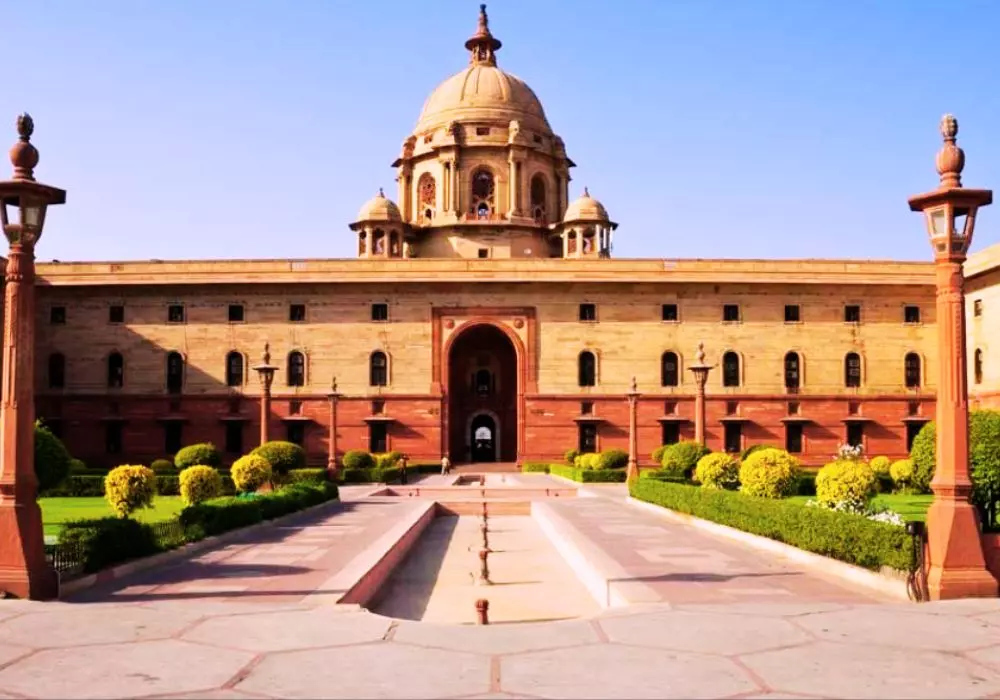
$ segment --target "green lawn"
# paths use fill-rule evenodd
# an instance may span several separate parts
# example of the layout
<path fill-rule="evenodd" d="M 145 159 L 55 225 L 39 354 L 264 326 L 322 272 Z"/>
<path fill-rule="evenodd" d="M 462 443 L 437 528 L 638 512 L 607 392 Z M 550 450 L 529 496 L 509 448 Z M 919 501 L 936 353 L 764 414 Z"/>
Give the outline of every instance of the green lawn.
<path fill-rule="evenodd" d="M 52 497 L 38 499 L 41 507 L 45 535 L 58 535 L 62 523 L 71 520 L 89 519 L 112 516 L 113 512 L 105 499 L 100 497 Z M 157 522 L 171 519 L 177 516 L 184 506 L 179 496 L 157 496 L 151 509 L 141 509 L 134 514 L 135 519 L 144 522 Z"/>
<path fill-rule="evenodd" d="M 913 520 L 924 521 L 933 498 L 932 494 L 911 495 L 897 494 L 882 494 L 875 497 L 872 505 L 885 507 L 899 514 L 903 519 L 908 521 Z M 809 500 L 815 500 L 815 496 L 793 496 L 789 500 L 804 503 Z"/>

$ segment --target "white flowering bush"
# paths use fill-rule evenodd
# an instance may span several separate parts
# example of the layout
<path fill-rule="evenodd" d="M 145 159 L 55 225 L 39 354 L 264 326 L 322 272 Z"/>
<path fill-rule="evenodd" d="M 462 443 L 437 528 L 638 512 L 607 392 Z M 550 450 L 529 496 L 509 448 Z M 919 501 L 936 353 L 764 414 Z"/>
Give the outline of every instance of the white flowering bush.
<path fill-rule="evenodd" d="M 860 512 L 856 510 L 849 504 L 845 502 L 836 503 L 828 506 L 820 503 L 819 501 L 810 499 L 804 504 L 809 507 L 825 508 L 837 512 L 843 512 L 864 517 L 869 520 L 902 527 L 907 523 L 898 513 L 888 509 L 881 509 L 869 507 Z"/>
<path fill-rule="evenodd" d="M 863 458 L 863 450 L 862 446 L 852 446 L 846 443 L 838 446 L 837 452 L 834 456 L 834 461 L 861 461 Z"/>

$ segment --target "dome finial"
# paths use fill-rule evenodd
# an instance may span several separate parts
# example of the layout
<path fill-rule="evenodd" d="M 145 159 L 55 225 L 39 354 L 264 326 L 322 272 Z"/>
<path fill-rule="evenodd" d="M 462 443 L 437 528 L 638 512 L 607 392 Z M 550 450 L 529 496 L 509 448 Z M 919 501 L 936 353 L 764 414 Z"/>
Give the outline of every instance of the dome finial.
<path fill-rule="evenodd" d="M 465 46 L 470 52 L 470 62 L 474 64 L 496 66 L 495 52 L 501 48 L 502 43 L 492 35 L 489 29 L 489 22 L 485 4 L 481 4 L 476 33 L 466 41 Z"/>
<path fill-rule="evenodd" d="M 936 157 L 936 169 L 940 176 L 940 189 L 961 188 L 961 173 L 964 168 L 965 162 L 964 151 L 955 144 L 958 131 L 958 121 L 952 114 L 947 114 L 942 117 L 940 124 L 940 132 L 943 138 L 944 144 Z"/>
<path fill-rule="evenodd" d="M 384 192 L 382 187 L 379 187 L 377 195 L 377 197 L 381 198 L 385 198 Z"/>
<path fill-rule="evenodd" d="M 585 197 L 590 197 L 589 190 L 589 188 L 585 186 L 584 188 L 583 195 Z"/>
<path fill-rule="evenodd" d="M 34 130 L 34 124 L 30 114 L 24 113 L 17 117 L 16 126 L 19 137 L 18 141 L 11 149 L 9 154 L 14 170 L 13 178 L 17 180 L 34 180 L 33 169 L 38 165 L 39 155 L 37 149 L 29 142 Z"/>

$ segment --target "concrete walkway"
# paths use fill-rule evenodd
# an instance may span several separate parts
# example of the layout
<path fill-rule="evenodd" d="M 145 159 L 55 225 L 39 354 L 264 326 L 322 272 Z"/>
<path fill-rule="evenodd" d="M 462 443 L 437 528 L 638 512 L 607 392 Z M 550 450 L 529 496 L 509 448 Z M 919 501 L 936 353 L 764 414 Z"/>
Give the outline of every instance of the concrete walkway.
<path fill-rule="evenodd" d="M 321 585 L 420 505 L 413 499 L 369 499 L 370 487 L 345 487 L 343 504 L 332 504 L 194 557 L 58 603 L 0 600 L 0 697 L 57 698 L 317 698 L 603 698 L 897 697 L 936 698 L 1000 697 L 1000 600 L 923 604 L 873 602 L 869 595 L 797 569 L 786 561 L 721 540 L 625 505 L 621 487 L 587 489 L 598 496 L 546 500 L 545 508 L 663 601 L 607 610 L 591 617 L 555 622 L 469 626 L 395 620 L 348 606 L 329 605 Z"/>

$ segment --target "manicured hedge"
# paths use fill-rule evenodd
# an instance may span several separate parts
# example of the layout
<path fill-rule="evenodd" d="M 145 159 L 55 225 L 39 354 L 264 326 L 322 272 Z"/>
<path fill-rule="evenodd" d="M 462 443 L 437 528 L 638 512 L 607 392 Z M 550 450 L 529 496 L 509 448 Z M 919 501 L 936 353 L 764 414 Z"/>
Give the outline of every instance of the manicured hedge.
<path fill-rule="evenodd" d="M 320 484 L 328 481 L 328 471 L 324 468 L 302 468 L 302 469 L 290 469 L 287 474 L 279 475 L 275 475 L 275 480 L 276 484 L 283 485 L 299 483 Z"/>
<path fill-rule="evenodd" d="M 627 473 L 625 469 L 580 469 L 565 465 L 550 464 L 549 467 L 549 473 L 553 475 L 559 476 L 583 483 L 621 483 L 625 482 Z"/>
<path fill-rule="evenodd" d="M 549 473 L 550 465 L 546 463 L 534 462 L 527 462 L 522 465 L 521 471 L 524 473 Z"/>
<path fill-rule="evenodd" d="M 861 516 L 837 512 L 783 500 L 755 498 L 737 492 L 705 489 L 681 484 L 660 482 L 654 479 L 639 479 L 631 485 L 631 495 L 636 499 L 775 540 L 812 552 L 876 571 L 884 567 L 910 572 L 913 567 L 912 540 L 901 527 L 869 520 Z"/>
<path fill-rule="evenodd" d="M 39 495 L 43 497 L 104 497 L 104 481 L 105 475 L 89 475 L 72 475 L 63 481 L 58 487 L 46 490 Z M 168 496 L 178 496 L 180 492 L 179 476 L 172 475 L 156 474 L 157 495 Z M 235 487 L 228 473 L 221 473 L 223 494 L 230 495 L 235 494 Z"/>

